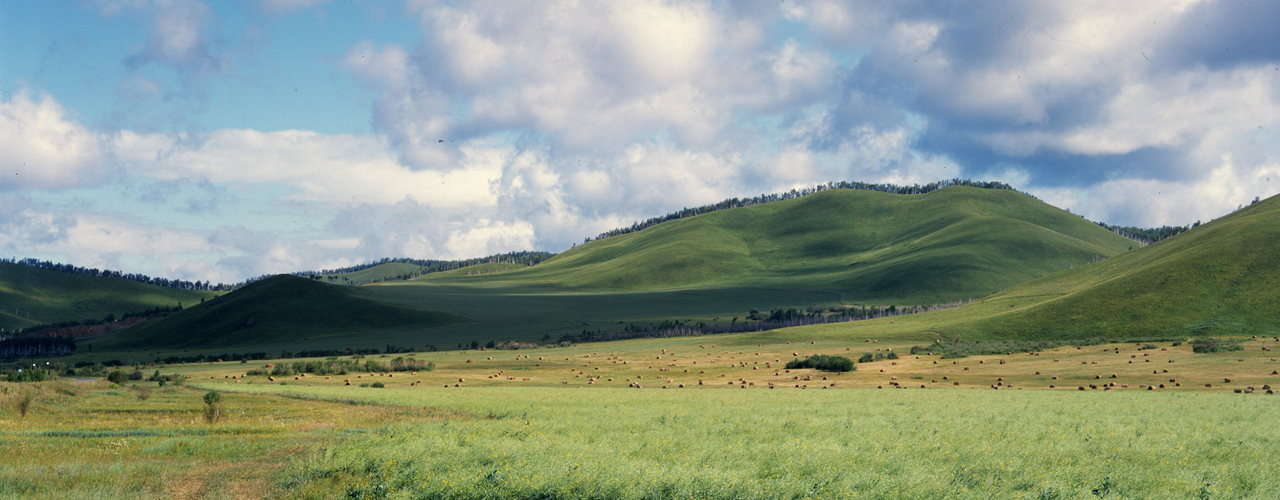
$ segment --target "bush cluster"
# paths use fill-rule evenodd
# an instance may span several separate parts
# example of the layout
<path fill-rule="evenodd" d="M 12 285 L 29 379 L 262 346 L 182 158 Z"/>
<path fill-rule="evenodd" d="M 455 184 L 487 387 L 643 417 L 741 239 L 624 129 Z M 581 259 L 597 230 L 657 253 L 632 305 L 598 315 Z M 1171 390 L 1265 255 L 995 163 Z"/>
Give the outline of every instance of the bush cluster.
<path fill-rule="evenodd" d="M 1229 342 L 1222 339 L 1208 338 L 1199 338 L 1191 341 L 1193 352 L 1198 353 L 1210 353 L 1236 351 L 1243 350 L 1243 347 L 1237 342 Z"/>
<path fill-rule="evenodd" d="M 846 357 L 834 355 L 814 355 L 802 360 L 796 359 L 787 363 L 785 369 L 815 369 L 823 371 L 836 372 L 845 372 L 857 370 L 853 361 Z"/>

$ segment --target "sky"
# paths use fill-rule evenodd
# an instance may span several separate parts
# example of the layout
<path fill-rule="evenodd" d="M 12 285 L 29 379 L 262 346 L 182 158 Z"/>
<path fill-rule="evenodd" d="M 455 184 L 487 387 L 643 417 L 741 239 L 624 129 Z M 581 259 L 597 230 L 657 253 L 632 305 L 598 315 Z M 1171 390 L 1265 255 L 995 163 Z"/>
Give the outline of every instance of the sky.
<path fill-rule="evenodd" d="M 1001 181 L 1090 220 L 1146 227 L 1207 221 L 1280 191 L 1280 18 L 1280 3 L 1269 0 L 1045 1 L 1040 0 L 737 2 L 588 1 L 134 0 L 49 1 L 0 0 L 0 256 L 38 259 L 180 279 L 231 283 L 263 274 L 338 268 L 388 257 L 459 259 L 519 250 L 564 251 L 588 236 L 681 208 L 841 180 L 911 184 L 955 178 Z"/>

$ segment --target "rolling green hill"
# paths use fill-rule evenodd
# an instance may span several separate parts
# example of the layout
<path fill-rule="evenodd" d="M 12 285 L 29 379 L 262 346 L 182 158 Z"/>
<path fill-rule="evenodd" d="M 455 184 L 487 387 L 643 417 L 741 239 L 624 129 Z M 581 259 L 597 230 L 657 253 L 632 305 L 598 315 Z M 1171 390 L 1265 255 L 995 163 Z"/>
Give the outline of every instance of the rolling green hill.
<path fill-rule="evenodd" d="M 859 190 L 831 190 L 792 200 L 721 211 L 657 225 L 639 232 L 598 240 L 572 249 L 533 267 L 495 275 L 455 276 L 457 282 L 503 281 L 548 284 L 590 290 L 632 291 L 698 287 L 796 288 L 839 292 L 846 301 L 926 303 L 989 295 L 1000 289 L 1098 258 L 1116 255 L 1137 245 L 1084 219 L 1014 191 L 951 186 L 925 195 L 901 195 Z"/>
<path fill-rule="evenodd" d="M 35 325 L 103 318 L 110 314 L 119 316 L 125 313 L 138 312 L 158 307 L 188 306 L 197 303 L 203 298 L 214 298 L 216 292 L 178 290 L 154 286 L 118 278 L 81 276 L 0 261 L 0 327 L 10 331 Z"/>
<path fill-rule="evenodd" d="M 1280 197 L 1273 197 L 1166 240 L 1099 262 L 1058 272 L 1020 284 L 961 307 L 930 313 L 854 323 L 809 326 L 769 332 L 770 336 L 813 338 L 856 337 L 876 338 L 1022 340 L 1173 338 L 1185 339 L 1203 336 L 1280 336 L 1280 251 Z"/>
<path fill-rule="evenodd" d="M 1037 295 L 1051 299 L 957 327 L 957 331 L 992 331 L 1004 336 L 1046 338 L 1230 335 L 1280 335 L 1280 216 L 1280 197 L 1272 197 L 1162 242 L 1095 264 L 1024 284 L 1011 292 L 1026 296 Z"/>
<path fill-rule="evenodd" d="M 445 312 L 368 300 L 361 289 L 326 284 L 313 280 L 287 275 L 278 275 L 251 284 L 213 300 L 194 305 L 167 317 L 146 322 L 95 341 L 100 350 L 143 348 L 228 348 L 277 344 L 339 336 L 358 337 L 373 332 L 401 329 L 421 329 L 468 321 L 463 317 Z"/>

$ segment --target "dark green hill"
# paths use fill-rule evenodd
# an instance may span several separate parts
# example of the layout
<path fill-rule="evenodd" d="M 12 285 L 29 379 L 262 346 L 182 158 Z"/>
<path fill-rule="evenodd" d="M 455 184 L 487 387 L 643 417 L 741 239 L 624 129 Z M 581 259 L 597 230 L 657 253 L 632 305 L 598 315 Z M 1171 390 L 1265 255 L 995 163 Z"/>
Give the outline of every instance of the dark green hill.
<path fill-rule="evenodd" d="M 179 290 L 159 287 L 119 278 L 82 276 L 0 261 L 0 328 L 10 331 L 40 324 L 49 324 L 68 321 L 99 320 L 110 314 L 119 317 L 125 313 L 139 312 L 159 307 L 188 306 L 197 303 L 203 298 L 213 298 L 216 292 Z"/>
<path fill-rule="evenodd" d="M 922 196 L 858 190 L 831 190 L 792 200 L 721 211 L 660 224 L 642 231 L 599 240 L 572 249 L 533 267 L 490 276 L 457 276 L 450 280 L 456 283 L 501 281 L 548 284 L 588 290 L 631 291 L 683 288 L 781 288 L 835 291 L 847 301 L 925 303 L 983 296 L 1045 274 L 1121 253 L 1137 245 L 1080 217 L 1014 191 L 951 186 Z"/>
<path fill-rule="evenodd" d="M 1027 283 L 1002 295 L 1032 298 L 1028 307 L 1013 307 L 1007 312 L 953 327 L 957 333 L 990 332 L 1003 337 L 1052 338 L 1229 335 L 1280 335 L 1280 197 L 1272 197 L 1162 242 L 1098 263 Z"/>
<path fill-rule="evenodd" d="M 289 275 L 278 275 L 251 284 L 213 300 L 194 305 L 164 318 L 148 321 L 95 342 L 102 350 L 144 348 L 229 348 L 295 342 L 303 340 L 399 329 L 421 329 L 466 321 L 463 317 L 444 312 L 374 301 L 362 297 L 363 291 L 356 288 L 329 284 Z"/>

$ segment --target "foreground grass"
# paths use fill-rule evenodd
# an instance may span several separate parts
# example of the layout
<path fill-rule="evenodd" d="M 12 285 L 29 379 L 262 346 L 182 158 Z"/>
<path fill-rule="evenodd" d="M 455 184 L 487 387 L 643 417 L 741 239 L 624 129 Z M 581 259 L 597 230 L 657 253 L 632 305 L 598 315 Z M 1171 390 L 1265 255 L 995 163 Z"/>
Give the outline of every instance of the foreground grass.
<path fill-rule="evenodd" d="M 363 406 L 265 396 L 227 394 L 221 405 L 221 419 L 212 425 L 204 422 L 201 413 L 203 391 L 149 385 L 150 397 L 141 401 L 137 390 L 101 382 L 55 382 L 34 384 L 0 384 L 0 454 L 0 498 L 266 498 L 286 464 L 322 444 L 332 444 L 392 422 L 412 422 L 432 418 L 468 418 L 462 414 L 397 407 Z M 15 402 L 24 394 L 32 396 L 32 404 L 24 418 L 17 410 Z"/>
<path fill-rule="evenodd" d="M 1280 420 L 1273 398 L 1201 393 L 998 391 L 701 391 L 696 394 L 622 389 L 481 388 L 451 391 L 395 389 L 364 392 L 374 402 L 408 405 L 438 405 L 490 416 L 486 419 L 391 425 L 366 438 L 326 447 L 324 452 L 290 465 L 283 474 L 281 494 L 293 498 L 1097 498 L 1273 498 L 1280 494 Z M 297 392 L 320 397 L 346 397 L 352 390 L 333 387 L 253 386 L 256 392 Z"/>
<path fill-rule="evenodd" d="M 705 498 L 1275 498 L 1280 495 L 1280 398 L 1264 392 L 1280 384 L 1275 338 L 1237 338 L 1244 350 L 1200 355 L 1172 342 L 1065 347 L 1042 352 L 975 356 L 956 360 L 906 354 L 913 340 L 800 338 L 793 331 L 708 338 L 650 339 L 535 350 L 419 353 L 417 359 L 435 363 L 434 371 L 291 376 L 245 375 L 261 363 L 205 363 L 156 368 L 185 377 L 186 388 L 156 388 L 145 402 L 133 390 L 95 381 L 0 385 L 0 449 L 18 452 L 0 454 L 0 497 L 9 498 Z M 903 355 L 862 364 L 844 375 L 781 368 L 788 360 L 813 354 L 885 354 L 890 349 Z M 200 420 L 201 396 L 209 388 L 224 392 L 224 420 L 211 425 Z M 30 413 L 23 419 L 13 404 L 23 391 L 37 391 Z M 1256 385 L 1254 394 L 1234 393 Z"/>

